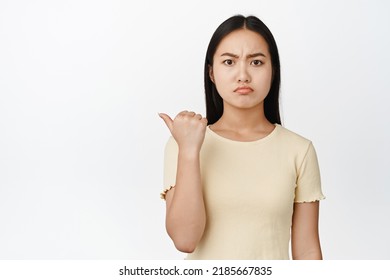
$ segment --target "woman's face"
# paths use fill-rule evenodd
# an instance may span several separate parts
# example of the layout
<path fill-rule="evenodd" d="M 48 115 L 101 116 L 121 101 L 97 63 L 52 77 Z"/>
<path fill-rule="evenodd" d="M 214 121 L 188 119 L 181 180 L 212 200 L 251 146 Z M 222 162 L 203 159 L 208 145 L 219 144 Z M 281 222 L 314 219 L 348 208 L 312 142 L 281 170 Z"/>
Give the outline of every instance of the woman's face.
<path fill-rule="evenodd" d="M 268 46 L 263 37 L 256 32 L 244 29 L 240 29 L 229 34 L 222 40 L 217 48 L 213 58 L 213 64 L 209 70 L 210 78 L 215 84 L 218 91 L 224 102 L 224 107 L 229 106 L 245 109 L 261 106 L 270 89 L 272 78 L 272 68 L 271 57 L 268 50 Z"/>

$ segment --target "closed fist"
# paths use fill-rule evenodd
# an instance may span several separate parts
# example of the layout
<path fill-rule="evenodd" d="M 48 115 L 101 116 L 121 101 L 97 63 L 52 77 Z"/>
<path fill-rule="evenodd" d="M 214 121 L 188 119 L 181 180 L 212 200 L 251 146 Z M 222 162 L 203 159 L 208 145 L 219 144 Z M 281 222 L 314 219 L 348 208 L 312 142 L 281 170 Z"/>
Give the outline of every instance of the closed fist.
<path fill-rule="evenodd" d="M 202 117 L 202 115 L 196 113 L 188 110 L 180 112 L 173 120 L 167 114 L 163 113 L 159 113 L 159 115 L 164 121 L 178 145 L 180 150 L 190 151 L 195 152 L 199 152 L 204 140 L 207 123 L 207 119 Z"/>

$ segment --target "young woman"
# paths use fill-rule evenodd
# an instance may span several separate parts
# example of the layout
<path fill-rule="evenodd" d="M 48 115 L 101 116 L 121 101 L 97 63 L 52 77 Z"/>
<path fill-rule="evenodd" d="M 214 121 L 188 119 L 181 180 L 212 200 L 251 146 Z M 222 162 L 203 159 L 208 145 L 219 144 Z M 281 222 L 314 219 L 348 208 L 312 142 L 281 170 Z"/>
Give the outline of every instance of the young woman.
<path fill-rule="evenodd" d="M 167 114 L 159 113 L 172 134 L 165 148 L 164 187 L 162 198 L 166 200 L 166 228 L 177 249 L 188 254 L 186 259 L 289 259 L 289 245 L 291 240 L 292 259 L 322 259 L 318 230 L 319 200 L 324 198 L 321 189 L 319 169 L 315 150 L 311 142 L 281 126 L 279 107 L 280 68 L 278 50 L 272 34 L 262 21 L 253 16 L 246 17 L 239 15 L 228 19 L 219 26 L 213 35 L 208 47 L 205 63 L 206 118 L 192 111 L 182 111 L 172 120 Z"/>

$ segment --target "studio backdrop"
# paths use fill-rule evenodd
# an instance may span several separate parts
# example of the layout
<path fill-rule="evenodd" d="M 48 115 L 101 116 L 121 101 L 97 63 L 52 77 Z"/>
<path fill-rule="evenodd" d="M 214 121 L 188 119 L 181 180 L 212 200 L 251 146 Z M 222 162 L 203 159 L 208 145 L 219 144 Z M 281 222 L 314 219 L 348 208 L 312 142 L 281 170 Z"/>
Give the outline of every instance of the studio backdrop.
<path fill-rule="evenodd" d="M 165 204 L 159 197 L 163 184 L 163 164 L 164 148 L 170 133 L 157 113 L 164 112 L 174 117 L 181 110 L 192 110 L 205 115 L 203 83 L 203 64 L 207 46 L 213 32 L 222 21 L 235 14 L 254 15 L 263 20 L 273 33 L 279 47 L 282 76 L 281 99 L 282 122 L 284 126 L 313 141 L 317 151 L 321 171 L 323 191 L 327 198 L 320 203 L 320 233 L 324 259 L 390 259 L 390 169 L 390 130 L 389 95 L 390 35 L 389 1 L 258 1 L 141 1 L 109 0 L 45 1 L 0 0 L 0 259 L 183 259 L 184 255 L 175 249 L 165 230 Z"/>

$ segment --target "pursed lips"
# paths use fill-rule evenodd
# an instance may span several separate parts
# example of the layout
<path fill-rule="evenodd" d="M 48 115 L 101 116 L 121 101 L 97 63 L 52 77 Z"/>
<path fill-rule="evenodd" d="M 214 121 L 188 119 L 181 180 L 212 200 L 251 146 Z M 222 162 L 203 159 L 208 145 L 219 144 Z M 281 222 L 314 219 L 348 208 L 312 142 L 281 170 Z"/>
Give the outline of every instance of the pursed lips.
<path fill-rule="evenodd" d="M 239 87 L 238 87 L 233 91 L 240 94 L 247 94 L 254 91 L 253 90 L 251 87 L 247 86 L 241 86 Z"/>

